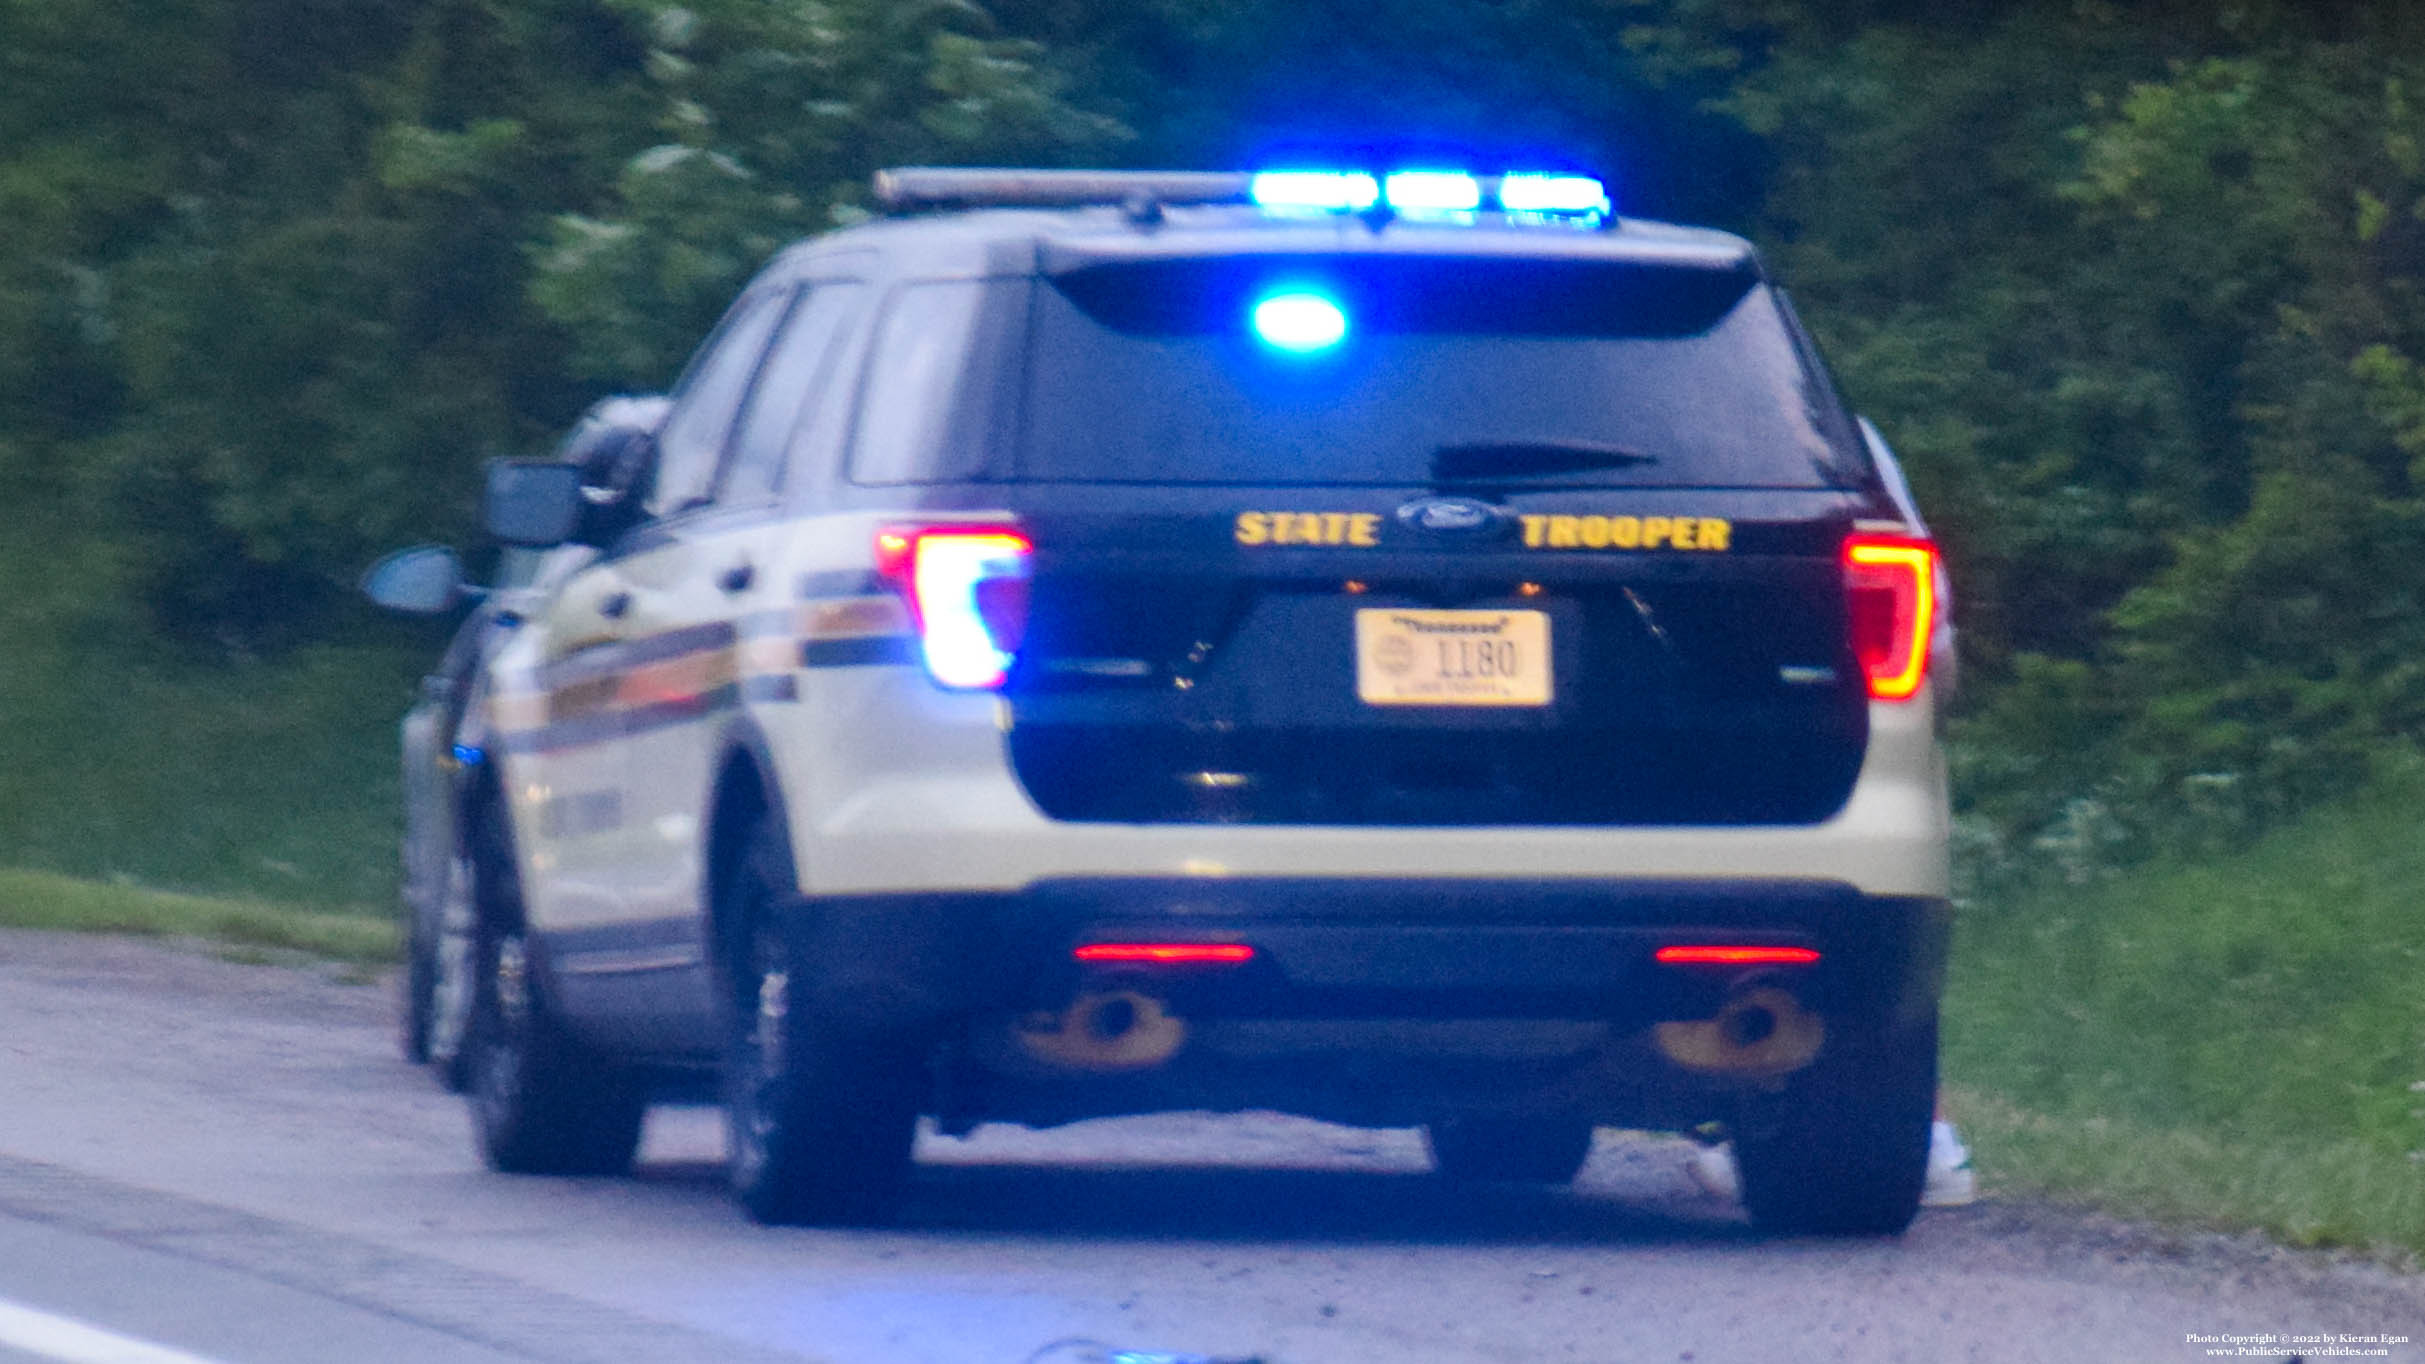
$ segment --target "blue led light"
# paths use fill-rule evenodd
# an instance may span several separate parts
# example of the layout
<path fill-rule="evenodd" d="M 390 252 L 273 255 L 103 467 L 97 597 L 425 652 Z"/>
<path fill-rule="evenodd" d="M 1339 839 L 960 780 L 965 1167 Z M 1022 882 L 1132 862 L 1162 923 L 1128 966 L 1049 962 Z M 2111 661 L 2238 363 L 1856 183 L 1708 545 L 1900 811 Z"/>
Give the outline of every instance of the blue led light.
<path fill-rule="evenodd" d="M 1318 215 L 1365 211 L 1380 204 L 1397 217 L 1471 222 L 1487 206 L 1520 220 L 1541 221 L 1559 219 L 1589 224 L 1604 220 L 1614 211 L 1604 183 L 1592 176 L 1550 172 L 1517 172 L 1491 178 L 1449 169 L 1403 169 L 1379 178 L 1363 171 L 1306 169 L 1257 172 L 1249 181 L 1249 196 L 1261 209 L 1286 215 Z"/>
<path fill-rule="evenodd" d="M 1501 207 L 1510 214 L 1570 215 L 1607 215 L 1612 207 L 1602 181 L 1587 176 L 1531 173 L 1508 174 L 1499 182 L 1498 197 Z"/>
<path fill-rule="evenodd" d="M 1308 354 L 1333 348 L 1344 339 L 1348 329 L 1347 315 L 1337 302 L 1319 293 L 1299 290 L 1273 294 L 1258 301 L 1252 309 L 1251 320 L 1256 335 L 1269 346 L 1296 354 Z"/>
<path fill-rule="evenodd" d="M 1379 187 L 1373 176 L 1359 172 L 1294 170 L 1255 173 L 1250 182 L 1249 194 L 1255 204 L 1266 209 L 1297 210 L 1324 212 L 1359 212 L 1371 207 L 1379 197 Z"/>
<path fill-rule="evenodd" d="M 481 747 L 457 743 L 451 746 L 451 755 L 458 764 L 465 767 L 476 766 L 484 761 L 485 755 Z"/>
<path fill-rule="evenodd" d="M 1385 184 L 1386 199 L 1391 209 L 1408 216 L 1472 213 L 1480 207 L 1482 187 L 1476 177 L 1461 171 L 1409 170 L 1390 173 Z"/>

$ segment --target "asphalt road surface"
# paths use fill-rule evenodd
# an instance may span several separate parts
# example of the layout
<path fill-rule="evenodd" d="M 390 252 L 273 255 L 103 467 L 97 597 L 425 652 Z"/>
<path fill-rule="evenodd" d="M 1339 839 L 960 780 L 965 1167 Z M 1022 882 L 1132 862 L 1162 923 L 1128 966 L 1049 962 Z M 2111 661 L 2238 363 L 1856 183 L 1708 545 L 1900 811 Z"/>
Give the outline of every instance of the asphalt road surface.
<path fill-rule="evenodd" d="M 321 1361 L 937 1364 L 1091 1364 L 1125 1350 L 1310 1364 L 1821 1360 L 2184 1361 L 2216 1357 L 2189 1336 L 2425 1335 L 2425 1280 L 2237 1240 L 2185 1237 L 1993 1196 L 1974 1208 L 1930 1213 L 1898 1242 L 1765 1241 L 1685 1178 L 1681 1142 L 1608 1133 L 1573 1190 L 1455 1189 L 1430 1179 L 1415 1133 L 1357 1131 L 1266 1115 L 1164 1117 L 923 1141 L 914 1198 L 901 1225 L 878 1231 L 765 1230 L 745 1223 L 723 1197 L 717 1118 L 700 1109 L 658 1109 L 634 1179 L 562 1180 L 493 1176 L 478 1166 L 460 1104 L 394 1055 L 388 991 L 303 969 L 220 962 L 192 948 L 0 931 L 0 1364 L 316 1364 Z M 2425 1358 L 2425 1344 L 2364 1356 L 2261 1345 L 2230 1358 Z"/>

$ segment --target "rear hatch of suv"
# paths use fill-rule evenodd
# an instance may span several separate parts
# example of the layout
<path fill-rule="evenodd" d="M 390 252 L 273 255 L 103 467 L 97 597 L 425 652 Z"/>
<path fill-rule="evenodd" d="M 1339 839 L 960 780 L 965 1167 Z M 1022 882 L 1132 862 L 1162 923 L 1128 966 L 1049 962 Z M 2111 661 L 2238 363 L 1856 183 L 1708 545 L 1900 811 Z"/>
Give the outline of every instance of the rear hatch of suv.
<path fill-rule="evenodd" d="M 1867 690 L 1851 641 L 1840 549 L 1856 519 L 1876 513 L 1876 482 L 1857 435 L 1785 307 L 1752 264 L 1305 250 L 1066 263 L 1023 285 L 1024 344 L 984 501 L 1013 510 L 1034 544 L 1025 631 L 1004 685 L 1010 759 L 1032 800 L 1055 819 L 1356 825 L 1801 824 L 1824 820 L 1847 799 L 1867 742 Z"/>

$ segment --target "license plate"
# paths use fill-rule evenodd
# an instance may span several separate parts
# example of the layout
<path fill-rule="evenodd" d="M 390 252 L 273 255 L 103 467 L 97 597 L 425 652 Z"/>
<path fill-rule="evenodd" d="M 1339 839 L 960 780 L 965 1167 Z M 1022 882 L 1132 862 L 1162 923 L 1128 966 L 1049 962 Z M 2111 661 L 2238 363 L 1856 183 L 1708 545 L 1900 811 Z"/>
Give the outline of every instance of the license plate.
<path fill-rule="evenodd" d="M 1523 610 L 1434 610 L 1367 608 L 1356 611 L 1359 697 L 1371 705 L 1453 706 L 1546 706 L 1553 693 L 1548 614 Z"/>

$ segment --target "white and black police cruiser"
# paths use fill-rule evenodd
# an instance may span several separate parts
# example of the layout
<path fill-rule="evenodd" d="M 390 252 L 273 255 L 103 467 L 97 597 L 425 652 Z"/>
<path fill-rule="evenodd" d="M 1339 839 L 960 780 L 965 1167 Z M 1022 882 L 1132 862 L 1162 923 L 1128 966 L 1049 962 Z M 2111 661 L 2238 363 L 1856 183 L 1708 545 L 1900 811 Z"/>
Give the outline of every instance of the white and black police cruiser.
<path fill-rule="evenodd" d="M 878 1217 L 901 1187 L 922 1113 L 946 1131 L 1167 1109 L 1277 1108 L 1362 1125 L 1423 1125 L 1448 1177 L 1561 1181 L 1578 1171 L 1596 1127 L 1728 1126 L 1754 1219 L 1774 1230 L 1891 1234 L 1914 1215 L 1928 1140 L 1947 921 L 1947 803 L 1936 712 L 1951 663 L 1940 562 L 1882 448 L 1842 406 L 1792 310 L 1740 238 L 1620 218 L 1588 177 L 1420 170 L 1236 174 L 898 170 L 877 178 L 882 219 L 793 245 L 748 285 L 662 409 L 592 439 L 614 459 L 501 462 L 490 471 L 489 529 L 552 566 L 485 619 L 443 753 L 445 846 L 460 849 L 432 951 L 486 1159 L 501 1171 L 606 1172 L 628 1165 L 651 1097 L 715 1082 L 730 1113 L 732 1187 L 751 1216 L 780 1223 Z M 431 548 L 390 559 L 370 585 L 389 604 L 437 609 L 458 596 L 453 556 Z"/>

